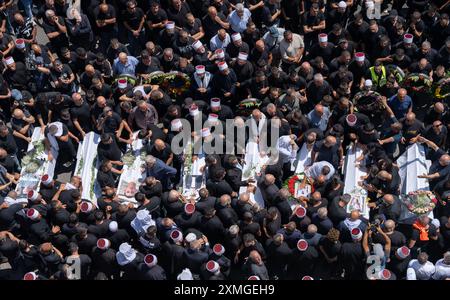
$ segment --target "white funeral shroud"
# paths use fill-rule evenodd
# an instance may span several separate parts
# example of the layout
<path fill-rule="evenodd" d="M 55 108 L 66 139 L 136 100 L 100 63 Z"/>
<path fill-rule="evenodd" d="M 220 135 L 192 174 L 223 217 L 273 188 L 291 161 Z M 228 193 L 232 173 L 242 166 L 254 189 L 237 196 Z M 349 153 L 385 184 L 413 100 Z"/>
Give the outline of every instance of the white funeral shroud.
<path fill-rule="evenodd" d="M 82 180 L 82 199 L 86 199 L 89 200 L 95 204 L 97 204 L 97 198 L 101 197 L 101 189 L 96 179 L 97 177 L 99 162 L 97 158 L 97 148 L 100 141 L 100 135 L 94 132 L 88 132 L 85 136 L 83 141 L 79 145 L 77 153 L 77 161 L 74 173 L 74 176 L 79 176 Z"/>
<path fill-rule="evenodd" d="M 259 145 L 255 142 L 249 141 L 246 146 L 245 155 L 244 159 L 245 163 L 242 170 L 242 180 L 244 181 L 252 177 L 257 182 L 261 172 L 262 168 L 267 162 L 269 158 L 266 154 L 262 153 L 259 148 Z M 256 187 L 255 194 L 250 193 L 250 202 L 257 203 L 261 208 L 265 207 L 263 198 L 260 190 L 255 183 Z M 247 187 L 241 187 L 238 194 L 241 194 L 247 191 Z"/>
<path fill-rule="evenodd" d="M 49 161 L 48 158 L 48 151 L 44 150 L 44 152 L 36 154 L 38 158 L 45 162 L 43 163 L 37 171 L 33 173 L 26 173 L 26 166 L 22 164 L 22 168 L 19 181 L 15 189 L 18 194 L 17 201 L 27 201 L 27 195 L 30 190 L 35 190 L 39 191 L 40 186 L 41 178 L 44 174 L 48 174 L 52 178 L 54 174 L 54 170 L 56 165 L 56 157 L 57 156 L 53 155 L 53 160 Z M 36 142 L 44 142 L 45 137 L 44 132 L 41 132 L 41 127 L 36 127 L 33 132 L 31 139 L 32 141 L 28 144 L 27 153 L 34 149 Z"/>
<path fill-rule="evenodd" d="M 204 170 L 206 164 L 205 157 L 204 153 L 199 153 L 197 154 L 193 153 L 194 150 L 191 142 L 189 142 L 183 151 L 185 155 L 191 158 L 191 163 L 190 167 L 186 164 L 182 165 L 181 179 L 182 183 L 182 195 L 188 198 L 193 197 L 198 200 L 199 196 L 198 191 L 202 188 L 206 186 Z M 192 156 L 197 156 L 196 160 L 192 162 Z"/>
<path fill-rule="evenodd" d="M 360 178 L 367 175 L 366 168 L 363 166 L 364 160 L 359 163 L 357 162 L 357 158 L 361 156 L 364 153 L 360 147 L 354 145 L 350 145 L 347 149 L 347 154 L 345 158 L 345 165 L 344 172 L 345 178 L 344 185 L 344 189 L 343 193 L 347 193 L 352 195 L 352 200 L 347 206 L 347 212 L 349 213 L 358 206 L 360 211 L 364 218 L 369 219 L 369 209 L 367 201 L 367 192 L 357 183 L 364 180 Z"/>
<path fill-rule="evenodd" d="M 307 144 L 303 142 L 303 145 L 300 150 L 301 151 L 298 151 L 296 160 L 292 163 L 291 167 L 291 171 L 294 171 L 296 175 L 302 173 L 306 170 L 304 169 L 311 164 L 311 155 L 312 149 L 310 150 L 307 149 Z"/>
<path fill-rule="evenodd" d="M 123 202 L 133 203 L 133 204 L 137 205 L 137 202 L 134 197 L 137 192 L 144 181 L 146 177 L 144 165 L 145 165 L 145 156 L 146 154 L 143 147 L 142 139 L 137 139 L 139 132 L 135 132 L 133 135 L 133 143 L 127 145 L 127 153 L 130 151 L 135 158 L 133 162 L 130 166 L 124 164 L 122 169 L 122 173 L 119 180 L 118 190 L 117 194 L 120 201 Z"/>
<path fill-rule="evenodd" d="M 405 195 L 411 192 L 420 190 L 429 191 L 429 184 L 427 179 L 423 178 L 418 178 L 419 175 L 428 174 L 428 171 L 431 165 L 431 162 L 425 158 L 425 151 L 423 145 L 422 145 L 416 143 L 409 146 L 405 152 L 398 158 L 396 162 L 399 168 L 399 173 L 401 181 L 400 190 L 400 195 Z M 402 205 L 402 211 L 400 219 L 403 223 L 410 221 L 414 221 L 416 215 L 409 211 L 406 205 Z M 431 211 L 428 217 L 433 218 L 433 212 Z"/>

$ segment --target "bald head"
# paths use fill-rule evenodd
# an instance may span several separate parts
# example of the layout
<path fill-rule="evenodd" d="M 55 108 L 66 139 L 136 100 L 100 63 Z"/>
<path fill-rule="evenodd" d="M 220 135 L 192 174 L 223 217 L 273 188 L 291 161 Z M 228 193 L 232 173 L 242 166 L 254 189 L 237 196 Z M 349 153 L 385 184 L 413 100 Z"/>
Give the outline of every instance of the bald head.
<path fill-rule="evenodd" d="M 359 210 L 353 210 L 350 215 L 350 219 L 355 220 L 359 219 L 360 218 L 360 214 Z"/>
<path fill-rule="evenodd" d="M 383 196 L 383 201 L 388 204 L 390 205 L 394 204 L 395 200 L 394 196 L 390 194 L 387 194 Z"/>

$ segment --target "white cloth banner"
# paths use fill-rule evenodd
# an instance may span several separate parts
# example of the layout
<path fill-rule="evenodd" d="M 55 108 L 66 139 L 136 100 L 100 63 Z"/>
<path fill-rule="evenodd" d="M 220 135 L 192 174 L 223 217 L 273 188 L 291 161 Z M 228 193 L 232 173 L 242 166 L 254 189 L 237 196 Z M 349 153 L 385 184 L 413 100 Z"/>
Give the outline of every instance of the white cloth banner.
<path fill-rule="evenodd" d="M 242 180 L 244 181 L 252 177 L 257 182 L 260 176 L 261 171 L 263 166 L 269 159 L 269 157 L 260 151 L 258 144 L 254 142 L 248 142 L 246 146 L 245 155 L 244 159 L 245 163 L 242 170 Z M 254 203 L 256 202 L 261 208 L 265 208 L 264 200 L 261 193 L 259 188 L 255 183 L 256 187 L 255 194 L 250 193 L 250 202 Z M 241 187 L 238 194 L 241 194 L 247 191 L 247 187 Z"/>
<path fill-rule="evenodd" d="M 345 165 L 344 172 L 345 177 L 344 186 L 344 191 L 342 192 L 352 195 L 352 199 L 347 206 L 347 212 L 350 212 L 355 209 L 359 209 L 364 218 L 369 219 L 369 209 L 367 201 L 367 192 L 360 186 L 358 184 L 359 181 L 363 181 L 362 177 L 367 175 L 366 168 L 362 165 L 364 165 L 364 160 L 359 163 L 356 159 L 361 156 L 363 152 L 362 149 L 354 145 L 350 145 L 347 149 L 347 154 L 345 160 Z"/>
<path fill-rule="evenodd" d="M 74 175 L 81 177 L 82 181 L 83 190 L 82 191 L 82 199 L 86 199 L 89 200 L 95 204 L 97 203 L 97 198 L 101 197 L 101 189 L 96 179 L 97 177 L 99 162 L 97 158 L 97 148 L 100 141 L 100 135 L 94 132 L 90 132 L 86 134 L 84 139 L 78 148 L 77 155 L 77 161 L 75 169 Z"/>
<path fill-rule="evenodd" d="M 135 195 L 146 178 L 145 173 L 145 159 L 146 153 L 143 148 L 142 139 L 137 139 L 138 133 L 140 132 L 134 132 L 133 135 L 133 143 L 127 146 L 127 151 L 123 157 L 124 166 L 123 167 L 123 172 L 120 177 L 119 181 L 118 190 L 118 197 L 121 202 L 128 202 L 136 204 Z M 135 157 L 132 160 L 128 161 L 129 157 Z"/>
<path fill-rule="evenodd" d="M 190 165 L 185 163 L 182 166 L 181 182 L 182 186 L 182 195 L 188 198 L 194 197 L 195 199 L 199 199 L 199 190 L 206 186 L 205 173 L 205 169 L 206 163 L 204 154 L 196 155 L 197 159 L 194 161 L 192 161 L 193 152 L 192 143 L 188 143 L 184 150 L 184 154 L 187 160 L 190 160 Z"/>
<path fill-rule="evenodd" d="M 297 159 L 294 162 L 291 167 L 291 170 L 295 170 L 295 174 L 299 174 L 304 172 L 306 167 L 310 165 L 311 163 L 311 154 L 312 150 L 308 150 L 307 148 L 307 144 L 303 142 L 303 145 L 297 155 Z"/>
<path fill-rule="evenodd" d="M 19 181 L 15 190 L 18 194 L 17 201 L 24 201 L 27 199 L 27 195 L 30 190 L 34 190 L 39 191 L 41 178 L 44 174 L 48 174 L 51 177 L 53 177 L 56 163 L 56 155 L 52 161 L 48 161 L 48 152 L 44 148 L 44 143 L 45 136 L 43 132 L 41 132 L 41 127 L 36 127 L 31 137 L 32 141 L 28 144 L 27 155 L 22 160 L 21 164 L 22 168 Z M 34 161 L 39 160 L 38 166 Z"/>
<path fill-rule="evenodd" d="M 425 158 L 425 151 L 423 145 L 417 144 L 413 144 L 407 148 L 407 150 L 397 159 L 396 163 L 399 168 L 399 173 L 401 181 L 400 192 L 403 195 L 420 190 L 429 191 L 429 184 L 427 179 L 417 177 L 420 175 L 427 174 L 430 166 L 431 166 L 431 162 Z M 417 216 L 409 211 L 406 205 L 402 205 L 402 212 L 400 218 L 403 221 L 412 220 Z M 433 212 L 431 211 L 428 217 L 433 218 Z"/>

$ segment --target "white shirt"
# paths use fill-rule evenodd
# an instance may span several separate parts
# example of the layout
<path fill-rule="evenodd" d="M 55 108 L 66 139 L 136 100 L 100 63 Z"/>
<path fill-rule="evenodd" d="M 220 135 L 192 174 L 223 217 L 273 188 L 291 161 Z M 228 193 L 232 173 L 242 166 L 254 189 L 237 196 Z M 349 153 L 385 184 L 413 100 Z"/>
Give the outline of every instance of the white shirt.
<path fill-rule="evenodd" d="M 333 165 L 326 161 L 320 161 L 313 163 L 310 167 L 305 170 L 305 172 L 307 176 L 312 178 L 315 180 L 317 179 L 319 175 L 321 175 L 323 167 L 327 166 L 330 168 L 330 172 L 325 177 L 326 180 L 328 180 L 333 176 L 335 172 L 335 167 L 334 169 Z"/>
<path fill-rule="evenodd" d="M 290 63 L 287 59 L 289 57 L 291 58 L 295 56 L 298 49 L 304 48 L 304 43 L 300 35 L 293 33 L 293 39 L 291 43 L 288 43 L 284 38 L 280 43 L 280 52 L 282 56 L 282 58 L 285 62 Z"/>
<path fill-rule="evenodd" d="M 230 44 L 231 40 L 230 35 L 227 33 L 224 41 L 220 40 L 217 33 L 215 36 L 211 38 L 210 43 L 210 50 L 213 51 L 218 50 L 216 49 L 221 49 L 225 50 L 228 45 Z"/>
<path fill-rule="evenodd" d="M 436 271 L 432 277 L 435 280 L 443 280 L 449 278 L 450 278 L 450 265 L 444 263 L 443 260 L 445 259 L 441 259 L 437 261 L 435 267 L 436 267 Z"/>
<path fill-rule="evenodd" d="M 409 262 L 408 267 L 414 269 L 416 276 L 417 280 L 429 280 L 434 273 L 435 273 L 435 267 L 432 263 L 428 261 L 423 265 L 420 264 L 417 259 L 413 259 Z"/>
<path fill-rule="evenodd" d="M 298 148 L 295 144 L 294 146 L 290 144 L 291 139 L 289 135 L 284 135 L 286 136 L 281 136 L 278 140 L 277 146 L 277 150 L 281 153 L 279 153 L 279 157 L 280 161 L 284 164 L 292 160 L 295 160 L 297 155 Z"/>
<path fill-rule="evenodd" d="M 245 31 L 247 26 L 248 21 L 251 17 L 251 13 L 249 9 L 245 8 L 244 9 L 244 14 L 241 19 L 241 17 L 239 17 L 235 10 L 231 12 L 228 18 L 231 28 L 234 32 L 238 32 L 241 33 Z"/>

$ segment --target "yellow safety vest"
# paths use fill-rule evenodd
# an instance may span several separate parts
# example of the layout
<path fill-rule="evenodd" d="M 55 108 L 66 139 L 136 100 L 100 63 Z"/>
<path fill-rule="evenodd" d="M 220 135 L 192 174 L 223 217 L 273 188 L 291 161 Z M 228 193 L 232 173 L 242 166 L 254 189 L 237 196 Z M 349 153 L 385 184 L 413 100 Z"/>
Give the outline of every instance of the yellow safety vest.
<path fill-rule="evenodd" d="M 381 87 L 385 85 L 387 81 L 386 72 L 386 70 L 384 66 L 382 66 L 382 73 L 381 77 L 375 73 L 375 68 L 374 66 L 369 68 L 371 75 L 372 78 L 371 79 L 374 85 Z"/>

